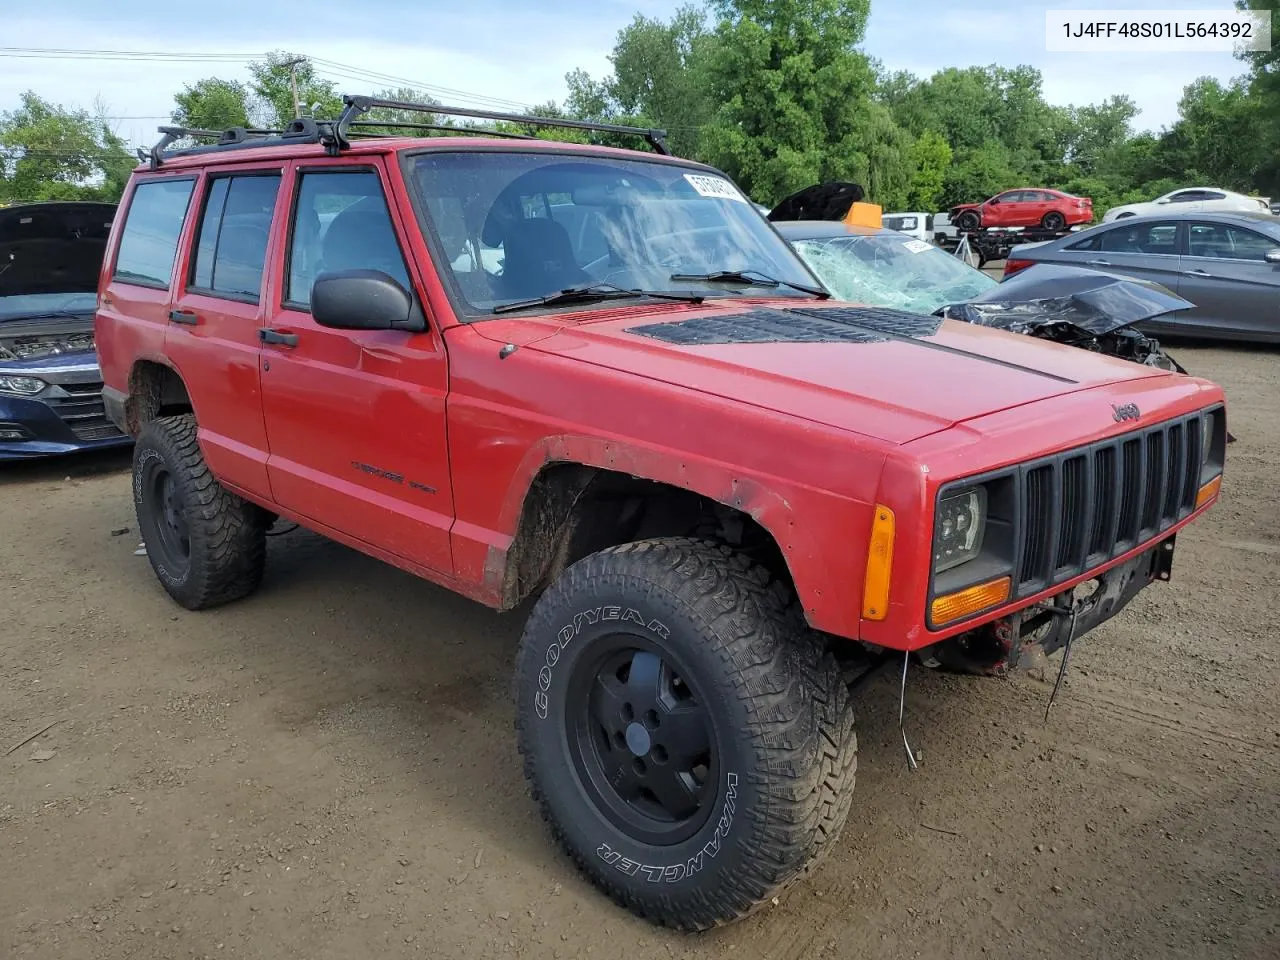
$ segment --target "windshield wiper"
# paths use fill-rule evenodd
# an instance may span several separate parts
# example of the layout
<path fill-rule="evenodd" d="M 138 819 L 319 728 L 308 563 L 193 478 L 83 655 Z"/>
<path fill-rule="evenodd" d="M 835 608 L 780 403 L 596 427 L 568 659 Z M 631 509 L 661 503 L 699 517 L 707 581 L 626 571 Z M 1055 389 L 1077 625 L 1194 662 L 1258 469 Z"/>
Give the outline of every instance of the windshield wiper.
<path fill-rule="evenodd" d="M 702 295 L 675 291 L 654 291 L 638 289 L 628 289 L 605 283 L 594 283 L 568 287 L 546 295 L 498 305 L 492 308 L 492 313 L 497 314 L 541 306 L 561 304 L 584 303 L 619 299 L 652 298 L 694 303 L 701 303 L 706 299 Z"/>
<path fill-rule="evenodd" d="M 832 295 L 827 291 L 816 287 L 773 278 L 759 271 L 753 270 L 723 270 L 700 274 L 673 274 L 669 279 L 674 282 L 682 281 L 695 282 L 723 282 L 776 288 L 780 286 L 785 286 L 821 299 L 829 299 Z"/>

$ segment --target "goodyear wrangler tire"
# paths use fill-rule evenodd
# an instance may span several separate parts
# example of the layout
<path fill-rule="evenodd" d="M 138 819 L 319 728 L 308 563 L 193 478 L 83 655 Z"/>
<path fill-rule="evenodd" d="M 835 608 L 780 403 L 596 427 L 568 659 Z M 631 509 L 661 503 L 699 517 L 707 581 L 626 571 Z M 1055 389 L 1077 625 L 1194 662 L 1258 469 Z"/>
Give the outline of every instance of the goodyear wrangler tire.
<path fill-rule="evenodd" d="M 154 419 L 143 426 L 134 449 L 133 492 L 139 527 L 152 568 L 165 590 L 181 605 L 195 611 L 245 597 L 260 585 L 265 567 L 266 512 L 222 487 L 209 470 L 198 445 L 195 417 L 187 415 Z"/>
<path fill-rule="evenodd" d="M 856 769 L 856 740 L 849 694 L 833 658 L 785 600 L 786 593 L 747 559 L 713 543 L 665 538 L 603 550 L 571 566 L 538 600 L 522 637 L 516 674 L 518 741 L 535 800 L 559 843 L 588 876 L 618 903 L 649 919 L 684 930 L 704 929 L 743 916 L 781 891 L 834 843 L 850 809 Z"/>

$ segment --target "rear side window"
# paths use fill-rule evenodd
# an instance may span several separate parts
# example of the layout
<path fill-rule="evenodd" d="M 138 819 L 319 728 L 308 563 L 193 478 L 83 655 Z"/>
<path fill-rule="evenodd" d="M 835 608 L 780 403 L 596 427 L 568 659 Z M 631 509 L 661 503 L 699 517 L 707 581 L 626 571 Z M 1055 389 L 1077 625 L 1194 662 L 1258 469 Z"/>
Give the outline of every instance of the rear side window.
<path fill-rule="evenodd" d="M 126 215 L 113 277 L 123 282 L 165 288 L 169 286 L 181 231 L 194 185 L 194 179 L 146 181 L 136 184 Z"/>
<path fill-rule="evenodd" d="M 233 298 L 256 301 L 259 297 L 273 212 L 281 177 L 277 174 L 224 177 L 212 181 L 208 191 L 198 237 L 190 284 L 191 288 Z"/>
<path fill-rule="evenodd" d="M 1177 255 L 1177 223 L 1154 223 L 1119 227 L 1108 231 L 1102 234 L 1099 249 L 1105 252 L 1156 255 Z"/>
<path fill-rule="evenodd" d="M 309 308 L 312 286 L 320 273 L 364 269 L 379 270 L 389 275 L 407 290 L 411 289 L 405 262 L 396 237 L 378 174 L 371 171 L 318 172 L 303 173 L 296 201 L 285 293 L 285 302 Z"/>
<path fill-rule="evenodd" d="M 1101 235 L 1094 235 L 1080 240 L 1065 247 L 1066 250 L 1077 251 L 1094 251 L 1099 249 L 1101 239 Z"/>

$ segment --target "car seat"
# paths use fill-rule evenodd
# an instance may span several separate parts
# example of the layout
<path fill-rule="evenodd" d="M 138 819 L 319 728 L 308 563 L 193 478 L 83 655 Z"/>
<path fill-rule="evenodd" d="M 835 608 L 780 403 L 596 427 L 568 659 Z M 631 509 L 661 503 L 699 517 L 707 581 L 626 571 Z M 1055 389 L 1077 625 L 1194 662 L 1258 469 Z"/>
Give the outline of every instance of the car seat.
<path fill-rule="evenodd" d="M 361 269 L 379 270 L 389 275 L 408 290 L 409 286 L 404 260 L 385 209 L 376 209 L 357 203 L 336 216 L 327 228 L 322 242 L 320 272 L 333 272 Z"/>
<path fill-rule="evenodd" d="M 513 221 L 506 226 L 503 242 L 504 264 L 499 284 L 503 297 L 517 298 L 540 296 L 586 282 L 589 278 L 575 260 L 569 235 L 562 224 L 548 218 L 533 218 Z"/>

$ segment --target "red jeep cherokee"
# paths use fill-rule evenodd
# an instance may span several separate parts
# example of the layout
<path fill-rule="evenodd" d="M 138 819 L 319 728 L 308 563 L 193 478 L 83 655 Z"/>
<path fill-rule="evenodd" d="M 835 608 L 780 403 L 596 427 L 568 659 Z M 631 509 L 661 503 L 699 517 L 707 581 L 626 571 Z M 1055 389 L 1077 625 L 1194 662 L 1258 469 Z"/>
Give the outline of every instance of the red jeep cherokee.
<path fill-rule="evenodd" d="M 212 145 L 168 150 L 174 130 L 133 175 L 108 245 L 96 335 L 111 416 L 137 439 L 132 490 L 148 557 L 163 588 L 193 610 L 248 596 L 263 579 L 266 531 L 281 516 L 503 611 L 536 597 L 517 655 L 517 737 L 534 795 L 558 842 L 598 885 L 635 912 L 674 926 L 699 929 L 735 918 L 773 897 L 834 841 L 850 809 L 857 756 L 846 668 L 885 659 L 990 672 L 1008 668 L 1030 645 L 1052 652 L 1114 614 L 1151 581 L 1168 576 L 1175 533 L 1217 499 L 1225 452 L 1224 393 L 1206 381 L 935 317 L 834 303 L 757 209 L 717 170 L 667 156 L 657 131 L 646 132 L 657 154 L 530 139 L 356 137 L 364 110 L 397 105 L 351 97 L 342 118 L 259 138 L 232 130 Z"/>

